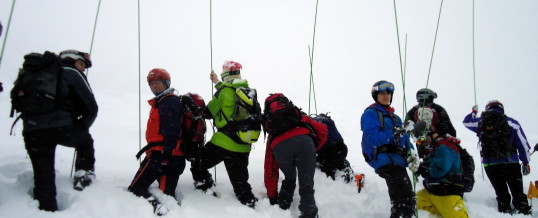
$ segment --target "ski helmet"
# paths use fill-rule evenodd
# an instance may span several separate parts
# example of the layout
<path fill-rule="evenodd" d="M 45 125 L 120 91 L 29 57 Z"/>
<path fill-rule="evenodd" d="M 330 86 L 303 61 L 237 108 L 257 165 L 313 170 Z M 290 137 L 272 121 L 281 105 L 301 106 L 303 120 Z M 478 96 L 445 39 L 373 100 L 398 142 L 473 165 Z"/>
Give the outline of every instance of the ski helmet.
<path fill-rule="evenodd" d="M 492 100 L 490 101 L 489 101 L 485 108 L 487 110 L 485 111 L 496 109 L 498 109 L 504 113 L 504 107 L 502 103 L 497 100 Z"/>
<path fill-rule="evenodd" d="M 152 81 L 158 80 L 162 81 L 165 86 L 166 90 L 167 89 L 170 87 L 170 83 L 171 79 L 170 75 L 165 69 L 159 68 L 153 68 L 149 73 L 147 77 L 147 81 L 148 83 Z"/>
<path fill-rule="evenodd" d="M 437 93 L 430 89 L 426 88 L 421 88 L 423 89 L 418 90 L 416 94 L 416 96 L 417 102 L 422 103 L 425 101 L 427 102 L 425 103 L 432 103 L 434 98 L 435 100 L 437 97 Z"/>
<path fill-rule="evenodd" d="M 233 61 L 225 61 L 223 65 L 223 70 L 221 74 L 221 78 L 223 81 L 227 81 L 223 78 L 230 76 L 235 75 L 240 75 L 240 72 L 242 68 L 242 66 L 240 63 Z"/>
<path fill-rule="evenodd" d="M 373 86 L 371 92 L 372 97 L 376 103 L 377 101 L 377 97 L 378 93 L 382 91 L 386 91 L 392 94 L 393 94 L 395 89 L 394 85 L 390 82 L 383 80 L 376 82 Z M 392 96 L 390 102 L 391 103 L 392 101 Z"/>
<path fill-rule="evenodd" d="M 62 51 L 59 55 L 62 62 L 73 62 L 76 60 L 80 60 L 84 62 L 86 66 L 86 68 L 90 68 L 92 65 L 91 59 L 89 54 L 84 52 L 82 52 L 75 50 L 64 50 L 66 51 Z"/>

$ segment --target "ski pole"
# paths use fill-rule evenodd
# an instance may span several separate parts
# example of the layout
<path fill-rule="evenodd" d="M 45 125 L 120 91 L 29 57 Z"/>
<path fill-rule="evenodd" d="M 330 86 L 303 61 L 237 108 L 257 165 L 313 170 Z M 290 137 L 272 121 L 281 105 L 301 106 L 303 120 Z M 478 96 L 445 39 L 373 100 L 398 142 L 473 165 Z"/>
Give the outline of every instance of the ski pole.
<path fill-rule="evenodd" d="M 7 39 L 9 31 L 11 20 L 13 13 L 16 1 L 17 0 L 13 0 L 13 1 L 9 17 L 4 39 L 1 52 L 0 53 L 0 66 L 1 66 L 3 55 Z"/>

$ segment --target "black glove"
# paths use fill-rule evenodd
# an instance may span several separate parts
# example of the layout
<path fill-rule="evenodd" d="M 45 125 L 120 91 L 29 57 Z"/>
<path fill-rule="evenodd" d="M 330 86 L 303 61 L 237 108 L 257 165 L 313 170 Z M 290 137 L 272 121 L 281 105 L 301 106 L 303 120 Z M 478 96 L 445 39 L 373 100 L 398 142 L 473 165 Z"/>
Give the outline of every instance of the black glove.
<path fill-rule="evenodd" d="M 277 205 L 278 203 L 278 197 L 273 197 L 275 198 L 269 198 L 270 204 L 271 205 Z"/>
<path fill-rule="evenodd" d="M 529 174 L 530 174 L 531 170 L 529 165 L 527 164 L 523 164 L 521 165 L 522 169 L 522 174 L 525 176 Z"/>
<path fill-rule="evenodd" d="M 419 167 L 416 173 L 415 174 L 422 176 L 424 178 L 428 178 L 429 176 L 429 167 L 427 163 L 426 162 L 422 162 L 419 166 Z"/>
<path fill-rule="evenodd" d="M 195 160 L 198 156 L 198 152 L 199 146 L 198 144 L 190 143 L 183 143 L 181 147 L 182 150 L 186 159 L 187 160 L 191 162 Z"/>
<path fill-rule="evenodd" d="M 167 150 L 163 151 L 163 155 L 162 159 L 160 163 L 160 168 L 161 174 L 168 172 L 169 168 L 169 164 L 172 158 L 172 151 L 165 151 Z"/>
<path fill-rule="evenodd" d="M 3 86 L 1 85 L 3 85 L 1 81 L 0 83 L 0 92 L 4 91 L 3 90 Z"/>
<path fill-rule="evenodd" d="M 415 124 L 414 123 L 413 130 L 411 132 L 414 137 L 417 138 L 421 136 L 425 133 L 427 127 L 427 123 L 424 121 L 420 121 Z"/>
<path fill-rule="evenodd" d="M 403 134 L 405 133 L 405 129 L 401 127 L 394 127 L 393 130 L 394 139 L 396 140 L 400 139 Z"/>

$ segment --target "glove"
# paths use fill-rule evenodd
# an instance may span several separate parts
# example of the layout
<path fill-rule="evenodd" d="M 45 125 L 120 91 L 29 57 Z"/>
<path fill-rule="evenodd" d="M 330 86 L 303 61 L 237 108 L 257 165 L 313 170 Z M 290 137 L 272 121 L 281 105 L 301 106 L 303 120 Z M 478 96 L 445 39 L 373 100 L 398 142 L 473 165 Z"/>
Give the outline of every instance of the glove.
<path fill-rule="evenodd" d="M 3 85 L 1 81 L 0 83 L 0 92 L 4 91 L 3 90 L 3 86 L 1 85 Z"/>
<path fill-rule="evenodd" d="M 478 105 L 474 105 L 472 108 L 472 113 L 477 114 L 478 112 Z"/>
<path fill-rule="evenodd" d="M 530 173 L 531 170 L 529 165 L 527 164 L 522 164 L 522 174 L 525 175 L 531 174 Z"/>
<path fill-rule="evenodd" d="M 425 122 L 427 121 L 420 121 L 413 125 L 413 129 L 411 131 L 412 134 L 415 139 L 417 139 L 421 136 L 423 135 L 426 130 L 428 126 L 429 125 Z"/>
<path fill-rule="evenodd" d="M 394 134 L 393 134 L 395 141 L 400 139 L 403 134 L 405 133 L 405 129 L 402 127 L 394 127 L 393 130 Z"/>
<path fill-rule="evenodd" d="M 410 149 L 407 159 L 409 166 L 410 170 L 414 173 L 417 172 L 420 162 L 420 160 L 417 151 L 413 149 Z"/>
<path fill-rule="evenodd" d="M 214 71 L 212 71 L 210 75 L 210 80 L 215 84 L 217 84 L 219 82 L 219 78 L 218 77 Z"/>
<path fill-rule="evenodd" d="M 167 152 L 168 151 L 163 151 L 163 155 L 162 159 L 160 163 L 160 170 L 161 174 L 163 174 L 167 172 L 169 168 L 169 163 L 172 157 L 171 151 Z"/>
<path fill-rule="evenodd" d="M 405 130 L 405 132 L 411 132 L 414 128 L 414 122 L 412 120 L 408 120 L 403 123 L 403 127 Z"/>
<path fill-rule="evenodd" d="M 415 174 L 421 175 L 424 178 L 429 178 L 429 167 L 427 163 L 423 162 L 419 165 L 417 172 Z"/>
<path fill-rule="evenodd" d="M 274 198 L 269 198 L 270 205 L 277 205 L 278 203 L 278 197 L 272 197 Z"/>

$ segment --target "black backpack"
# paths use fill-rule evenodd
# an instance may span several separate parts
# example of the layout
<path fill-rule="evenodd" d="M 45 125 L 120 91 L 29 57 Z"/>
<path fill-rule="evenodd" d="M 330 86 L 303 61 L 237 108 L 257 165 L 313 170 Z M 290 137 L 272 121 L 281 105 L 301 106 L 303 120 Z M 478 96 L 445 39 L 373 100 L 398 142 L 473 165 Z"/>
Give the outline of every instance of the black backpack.
<path fill-rule="evenodd" d="M 458 144 L 457 146 L 460 152 L 460 158 L 462 170 L 462 177 L 464 188 L 464 192 L 471 192 L 474 186 L 475 181 L 474 177 L 475 165 L 473 157 L 469 154 L 467 150 L 463 148 Z"/>
<path fill-rule="evenodd" d="M 516 152 L 515 146 L 510 143 L 510 139 L 511 135 L 510 128 L 508 124 L 506 115 L 499 113 L 495 111 L 484 111 L 481 115 L 481 119 L 478 124 L 479 130 L 479 137 L 482 149 L 480 154 L 485 157 L 492 158 L 502 158 L 509 159 L 511 155 Z"/>
<path fill-rule="evenodd" d="M 23 66 L 19 71 L 18 76 L 10 93 L 12 106 L 10 117 L 13 117 L 16 112 L 20 112 L 23 116 L 46 113 L 58 109 L 58 100 L 57 95 L 59 80 L 62 71 L 60 58 L 54 53 L 46 51 L 44 54 L 36 53 L 31 53 L 24 56 L 24 61 Z"/>

